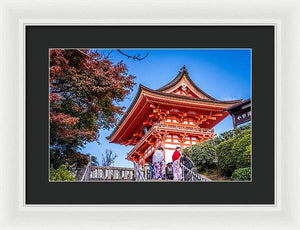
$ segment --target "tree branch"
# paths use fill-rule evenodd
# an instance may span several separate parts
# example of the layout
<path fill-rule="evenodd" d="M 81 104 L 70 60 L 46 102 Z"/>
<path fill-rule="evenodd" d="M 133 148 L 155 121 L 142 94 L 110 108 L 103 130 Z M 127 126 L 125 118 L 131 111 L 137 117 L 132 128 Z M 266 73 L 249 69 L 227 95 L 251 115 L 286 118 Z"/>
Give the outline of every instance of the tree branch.
<path fill-rule="evenodd" d="M 134 61 L 136 60 L 140 61 L 146 58 L 149 54 L 149 52 L 145 55 L 141 57 L 141 54 L 139 53 L 135 55 L 131 56 L 133 55 L 129 55 L 125 53 L 119 49 L 117 49 L 118 52 L 125 56 L 134 60 Z"/>
<path fill-rule="evenodd" d="M 91 56 L 85 53 L 79 49 L 76 50 L 83 54 L 89 57 L 91 57 Z"/>

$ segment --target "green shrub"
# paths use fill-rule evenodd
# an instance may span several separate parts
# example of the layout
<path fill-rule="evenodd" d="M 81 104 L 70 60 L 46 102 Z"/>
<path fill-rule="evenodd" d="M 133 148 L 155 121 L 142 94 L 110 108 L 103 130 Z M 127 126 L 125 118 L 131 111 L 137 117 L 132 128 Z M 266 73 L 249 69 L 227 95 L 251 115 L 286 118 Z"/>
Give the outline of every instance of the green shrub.
<path fill-rule="evenodd" d="M 207 142 L 198 143 L 194 145 L 188 147 L 184 149 L 184 152 L 188 155 L 189 155 L 195 165 L 199 171 L 201 171 L 207 168 L 210 168 L 214 166 L 217 159 L 216 154 L 216 149 L 214 145 L 213 145 L 211 141 L 205 141 Z"/>
<path fill-rule="evenodd" d="M 234 138 L 229 139 L 220 143 L 217 147 L 217 166 L 225 175 L 230 176 L 235 169 L 240 168 L 249 167 L 251 164 L 251 129 L 246 129 L 242 131 Z"/>
<path fill-rule="evenodd" d="M 234 139 L 229 139 L 219 144 L 216 150 L 217 156 L 217 168 L 218 168 L 226 175 L 231 175 L 231 174 L 235 169 L 235 163 L 232 154 L 232 148 L 234 144 Z"/>
<path fill-rule="evenodd" d="M 235 142 L 232 148 L 232 155 L 234 163 L 236 168 L 243 168 L 248 167 L 250 166 L 251 152 L 251 148 L 250 146 L 250 150 L 248 146 L 251 145 L 251 134 L 247 132 L 249 131 L 247 130 L 245 130 L 239 135 L 235 138 Z"/>
<path fill-rule="evenodd" d="M 231 178 L 229 178 L 233 181 L 250 181 L 251 179 L 251 168 L 249 167 L 244 167 L 246 168 L 241 168 L 237 169 L 233 172 Z"/>
<path fill-rule="evenodd" d="M 251 163 L 251 124 L 249 124 L 238 128 L 238 134 L 234 137 L 234 131 L 232 130 L 221 134 L 209 141 L 204 142 L 193 145 L 184 149 L 184 152 L 190 156 L 198 170 L 201 171 L 206 168 L 211 168 L 215 165 L 225 176 L 231 176 L 234 171 L 238 168 L 250 167 Z"/>
<path fill-rule="evenodd" d="M 224 141 L 226 141 L 235 137 L 235 132 L 234 130 L 230 130 L 222 133 L 215 137 L 213 140 L 214 145 L 217 145 Z M 237 134 L 241 136 L 246 134 L 251 133 L 251 124 L 246 124 L 248 125 L 241 126 L 238 128 L 237 129 Z M 245 132 L 243 131 L 248 130 L 249 131 Z M 244 133 L 242 134 L 241 134 L 242 132 Z"/>
<path fill-rule="evenodd" d="M 251 158 L 252 154 L 251 149 L 251 145 L 248 145 L 246 148 L 246 150 L 243 155 L 244 155 L 244 159 L 247 164 L 250 165 L 251 165 Z"/>
<path fill-rule="evenodd" d="M 235 138 L 235 139 L 239 139 L 247 135 L 250 135 L 251 137 L 251 129 L 245 129 L 241 131 L 240 132 Z"/>
<path fill-rule="evenodd" d="M 50 171 L 50 181 L 76 181 L 76 179 L 67 169 L 65 165 L 61 165 L 57 170 L 52 167 L 54 166 L 51 166 Z"/>

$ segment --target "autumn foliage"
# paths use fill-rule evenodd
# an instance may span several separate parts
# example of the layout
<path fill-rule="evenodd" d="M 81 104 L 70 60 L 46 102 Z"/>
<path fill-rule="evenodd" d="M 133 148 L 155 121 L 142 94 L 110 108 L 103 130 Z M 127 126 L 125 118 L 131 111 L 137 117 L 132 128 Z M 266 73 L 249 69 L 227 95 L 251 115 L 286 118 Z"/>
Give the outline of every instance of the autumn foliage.
<path fill-rule="evenodd" d="M 134 76 L 129 74 L 126 65 L 121 62 L 116 64 L 112 63 L 109 59 L 101 56 L 97 51 L 73 49 L 72 50 L 62 49 L 51 49 L 49 54 L 50 56 L 50 115 L 50 138 L 51 162 L 57 167 L 69 159 L 65 156 L 71 156 L 74 162 L 74 157 L 79 156 L 78 150 L 88 142 L 95 141 L 98 137 L 100 128 L 108 129 L 114 126 L 119 116 L 123 114 L 123 107 L 118 106 L 117 103 L 122 101 L 130 92 L 133 88 L 134 84 Z"/>

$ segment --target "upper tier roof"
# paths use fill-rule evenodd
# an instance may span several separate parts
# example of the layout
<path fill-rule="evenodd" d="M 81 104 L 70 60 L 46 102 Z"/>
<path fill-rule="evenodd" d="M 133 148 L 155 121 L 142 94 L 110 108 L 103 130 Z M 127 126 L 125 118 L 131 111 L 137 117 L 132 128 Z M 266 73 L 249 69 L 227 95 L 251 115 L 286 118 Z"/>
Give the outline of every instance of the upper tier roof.
<path fill-rule="evenodd" d="M 194 91 L 196 97 L 206 99 L 212 100 L 216 100 L 216 99 L 206 93 L 202 90 L 193 82 L 189 76 L 188 72 L 185 66 L 185 64 L 180 70 L 177 76 L 171 81 L 165 85 L 155 91 L 157 91 L 171 93 L 176 89 L 180 87 L 183 83 L 191 90 Z"/>

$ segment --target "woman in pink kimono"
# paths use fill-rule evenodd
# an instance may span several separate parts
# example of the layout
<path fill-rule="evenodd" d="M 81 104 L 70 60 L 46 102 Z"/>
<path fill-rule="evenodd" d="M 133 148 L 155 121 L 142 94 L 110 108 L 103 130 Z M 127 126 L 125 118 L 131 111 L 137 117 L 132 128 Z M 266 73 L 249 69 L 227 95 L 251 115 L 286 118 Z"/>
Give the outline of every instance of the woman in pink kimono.
<path fill-rule="evenodd" d="M 176 150 L 174 152 L 172 156 L 173 166 L 173 180 L 176 181 L 181 181 L 182 179 L 182 170 L 180 164 L 180 158 L 181 156 L 180 151 L 180 147 L 176 147 Z"/>
<path fill-rule="evenodd" d="M 164 156 L 163 151 L 165 150 L 161 147 L 158 147 L 154 154 L 153 155 L 152 159 L 154 170 L 154 179 L 157 180 L 162 180 L 163 178 L 163 170 L 164 160 Z"/>

